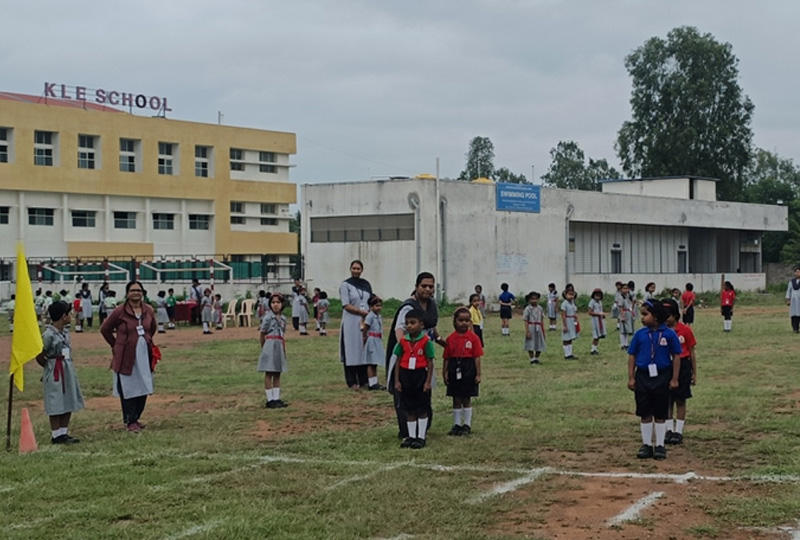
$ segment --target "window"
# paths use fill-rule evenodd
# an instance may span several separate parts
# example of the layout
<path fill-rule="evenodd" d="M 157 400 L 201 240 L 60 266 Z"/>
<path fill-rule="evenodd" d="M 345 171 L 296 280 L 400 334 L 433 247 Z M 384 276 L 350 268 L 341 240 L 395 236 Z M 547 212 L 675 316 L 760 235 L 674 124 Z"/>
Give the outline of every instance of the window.
<path fill-rule="evenodd" d="M 162 213 L 153 213 L 153 230 L 174 230 L 174 214 Z"/>
<path fill-rule="evenodd" d="M 120 153 L 119 157 L 120 163 L 120 171 L 125 172 L 136 172 L 137 154 L 138 140 L 120 138 Z"/>
<path fill-rule="evenodd" d="M 209 177 L 210 160 L 212 148 L 207 146 L 195 146 L 195 176 L 205 178 Z"/>
<path fill-rule="evenodd" d="M 276 212 L 277 207 L 276 204 L 261 203 L 260 207 L 261 211 L 261 214 L 265 214 L 274 215 L 278 212 Z"/>
<path fill-rule="evenodd" d="M 237 202 L 231 201 L 230 206 L 230 212 L 233 213 L 242 213 L 244 212 L 243 207 L 244 209 L 243 204 L 242 202 Z"/>
<path fill-rule="evenodd" d="M 10 128 L 0 127 L 0 163 L 9 163 L 9 155 L 10 153 L 9 146 L 11 130 Z"/>
<path fill-rule="evenodd" d="M 175 150 L 177 145 L 171 143 L 159 142 L 158 145 L 159 152 L 158 161 L 158 173 L 164 175 L 174 175 L 173 160 L 173 153 Z"/>
<path fill-rule="evenodd" d="M 271 152 L 259 152 L 259 168 L 260 172 L 269 173 L 276 173 L 278 168 L 274 165 L 264 163 L 275 163 L 275 153 Z"/>
<path fill-rule="evenodd" d="M 78 167 L 85 169 L 95 169 L 95 151 L 96 137 L 89 135 L 78 135 Z"/>
<path fill-rule="evenodd" d="M 136 212 L 130 212 L 114 211 L 114 229 L 136 229 Z"/>
<path fill-rule="evenodd" d="M 210 225 L 210 216 L 206 215 L 193 215 L 189 214 L 189 230 L 208 230 Z"/>
<path fill-rule="evenodd" d="M 96 211 L 86 211 L 74 210 L 71 212 L 72 220 L 72 227 L 81 227 L 94 228 L 96 225 Z"/>
<path fill-rule="evenodd" d="M 45 131 L 35 131 L 34 146 L 34 164 L 41 166 L 54 166 L 54 151 L 55 147 L 54 142 L 56 138 L 56 133 Z"/>
<path fill-rule="evenodd" d="M 622 254 L 621 250 L 611 250 L 611 273 L 618 274 L 622 272 Z"/>
<path fill-rule="evenodd" d="M 35 225 L 54 226 L 54 209 L 44 208 L 28 208 L 28 225 Z"/>
<path fill-rule="evenodd" d="M 391 214 L 387 215 L 367 215 L 310 218 L 311 242 L 348 242 L 371 241 L 388 241 L 411 240 L 415 239 L 414 214 Z"/>
<path fill-rule="evenodd" d="M 230 171 L 245 171 L 245 165 L 243 160 L 244 152 L 242 149 L 230 148 Z"/>
<path fill-rule="evenodd" d="M 278 220 L 274 218 L 261 218 L 261 225 L 264 226 L 274 226 L 278 224 Z"/>
<path fill-rule="evenodd" d="M 0 206 L 0 224 L 9 224 L 9 219 L 10 207 L 6 206 Z"/>
<path fill-rule="evenodd" d="M 236 224 L 237 225 L 244 225 L 245 223 L 245 218 L 242 216 L 231 216 L 230 221 L 232 225 Z"/>

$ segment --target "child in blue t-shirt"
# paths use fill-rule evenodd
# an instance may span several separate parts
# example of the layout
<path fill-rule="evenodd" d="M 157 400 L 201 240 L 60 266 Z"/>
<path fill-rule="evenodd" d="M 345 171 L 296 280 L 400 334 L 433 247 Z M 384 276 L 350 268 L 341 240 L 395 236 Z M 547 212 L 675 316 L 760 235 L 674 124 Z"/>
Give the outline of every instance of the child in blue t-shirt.
<path fill-rule="evenodd" d="M 628 388 L 635 392 L 636 413 L 641 419 L 640 427 L 643 443 L 637 455 L 638 458 L 666 459 L 665 436 L 667 427 L 665 421 L 668 415 L 670 389 L 678 389 L 681 347 L 678 335 L 664 324 L 670 315 L 660 302 L 647 300 L 642 305 L 640 310 L 643 327 L 635 333 L 628 349 Z M 656 442 L 654 450 L 652 442 L 654 429 Z"/>
<path fill-rule="evenodd" d="M 501 283 L 501 289 L 502 291 L 498 298 L 500 306 L 501 330 L 501 335 L 506 336 L 510 336 L 510 332 L 509 323 L 511 318 L 515 300 L 515 296 L 509 292 L 509 285 L 506 283 Z"/>

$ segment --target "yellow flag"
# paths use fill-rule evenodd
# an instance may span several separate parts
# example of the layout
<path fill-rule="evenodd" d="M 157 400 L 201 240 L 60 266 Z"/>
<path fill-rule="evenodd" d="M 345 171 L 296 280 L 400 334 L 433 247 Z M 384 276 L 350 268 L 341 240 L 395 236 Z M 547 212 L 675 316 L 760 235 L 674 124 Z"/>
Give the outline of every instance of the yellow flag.
<path fill-rule="evenodd" d="M 18 242 L 16 265 L 17 270 L 16 283 L 16 298 L 14 314 L 14 330 L 12 340 L 12 349 L 10 367 L 10 372 L 14 377 L 14 383 L 20 391 L 24 391 L 24 364 L 36 357 L 43 349 L 42 337 L 35 312 L 33 293 L 22 242 Z"/>

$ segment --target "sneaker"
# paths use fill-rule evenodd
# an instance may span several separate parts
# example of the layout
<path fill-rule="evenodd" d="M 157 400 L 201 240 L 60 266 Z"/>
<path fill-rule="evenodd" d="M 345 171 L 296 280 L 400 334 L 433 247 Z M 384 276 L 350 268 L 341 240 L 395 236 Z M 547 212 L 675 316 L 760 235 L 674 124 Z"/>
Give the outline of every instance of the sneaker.
<path fill-rule="evenodd" d="M 665 446 L 657 446 L 654 451 L 653 454 L 653 458 L 657 460 L 661 460 L 666 459 L 667 455 L 667 452 Z"/>
<path fill-rule="evenodd" d="M 129 424 L 128 424 L 126 430 L 130 433 L 137 433 L 141 432 L 141 428 L 139 427 L 138 423 L 134 422 Z"/>
<path fill-rule="evenodd" d="M 683 437 L 682 433 L 676 433 L 678 432 L 674 433 L 671 442 L 671 444 L 679 445 L 683 443 Z"/>
<path fill-rule="evenodd" d="M 461 431 L 459 435 L 462 436 L 470 436 L 471 434 L 471 426 L 466 424 L 462 426 Z"/>
<path fill-rule="evenodd" d="M 664 440 L 665 444 L 673 444 L 674 438 L 673 440 L 674 434 L 671 430 L 668 430 L 665 435 L 665 439 Z"/>
<path fill-rule="evenodd" d="M 462 432 L 462 426 L 455 424 L 454 424 L 451 429 L 448 433 L 449 436 L 460 436 Z"/>
<path fill-rule="evenodd" d="M 641 459 L 645 459 L 652 458 L 654 454 L 653 446 L 649 445 L 643 444 L 640 448 L 637 454 L 637 458 Z M 662 446 L 658 448 L 663 448 Z"/>
<path fill-rule="evenodd" d="M 410 448 L 416 439 L 411 437 L 406 437 L 400 444 L 401 449 L 402 448 Z"/>
<path fill-rule="evenodd" d="M 420 449 L 425 447 L 426 445 L 426 439 L 417 438 L 413 439 L 410 445 L 410 448 L 415 449 Z"/>

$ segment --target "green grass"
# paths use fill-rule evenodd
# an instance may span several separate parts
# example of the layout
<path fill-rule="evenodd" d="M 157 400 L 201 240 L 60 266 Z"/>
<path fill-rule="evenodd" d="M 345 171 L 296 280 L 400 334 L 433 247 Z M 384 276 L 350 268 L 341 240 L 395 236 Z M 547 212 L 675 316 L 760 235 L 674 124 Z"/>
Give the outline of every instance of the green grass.
<path fill-rule="evenodd" d="M 156 376 L 156 392 L 142 420 L 150 425 L 140 436 L 121 431 L 119 410 L 110 399 L 110 375 L 105 365 L 81 365 L 81 359 L 106 356 L 106 349 L 74 351 L 84 395 L 90 400 L 88 409 L 74 415 L 72 433 L 84 441 L 72 447 L 50 446 L 47 419 L 41 411 L 39 374 L 34 363 L 26 365 L 26 392 L 15 394 L 14 441 L 16 445 L 20 407 L 31 406 L 40 451 L 22 457 L 13 452 L 0 454 L 0 529 L 6 539 L 326 538 L 392 538 L 404 534 L 420 538 L 550 538 L 549 533 L 517 529 L 522 523 L 547 526 L 549 515 L 573 495 L 578 484 L 547 474 L 513 492 L 473 504 L 468 501 L 499 484 L 520 478 L 528 468 L 547 467 L 586 472 L 687 472 L 740 478 L 715 490 L 692 492 L 690 505 L 701 510 L 702 522 L 658 534 L 668 517 L 657 509 L 620 528 L 638 527 L 651 537 L 715 538 L 742 527 L 773 527 L 793 524 L 800 513 L 800 410 L 798 336 L 792 335 L 781 294 L 736 307 L 732 334 L 724 334 L 718 309 L 698 310 L 697 322 L 699 377 L 689 409 L 685 444 L 662 463 L 636 461 L 639 436 L 632 395 L 626 388 L 626 357 L 619 350 L 616 332 L 601 342 L 601 357 L 588 356 L 590 339 L 585 335 L 576 342 L 577 362 L 564 362 L 557 334 L 550 332 L 542 366 L 530 366 L 522 347 L 522 325 L 518 315 L 512 320 L 512 338 L 500 338 L 497 316 L 489 317 L 481 397 L 476 400 L 473 438 L 447 438 L 451 420 L 450 405 L 441 385 L 434 391 L 435 418 L 427 449 L 417 452 L 399 449 L 389 395 L 382 393 L 353 393 L 345 388 L 335 337 L 287 340 L 290 371 L 283 379 L 283 398 L 291 403 L 287 410 L 264 410 L 263 378 L 256 371 L 258 338 L 236 340 L 218 332 L 213 342 L 186 347 L 163 347 L 164 357 Z M 783 484 L 756 482 L 748 478 L 767 475 L 796 477 Z M 439 328 L 449 334 L 451 318 L 443 316 Z M 636 490 L 619 481 L 621 497 Z M 438 464 L 459 467 L 441 471 Z"/>

